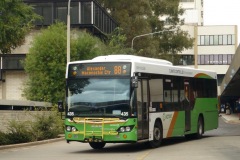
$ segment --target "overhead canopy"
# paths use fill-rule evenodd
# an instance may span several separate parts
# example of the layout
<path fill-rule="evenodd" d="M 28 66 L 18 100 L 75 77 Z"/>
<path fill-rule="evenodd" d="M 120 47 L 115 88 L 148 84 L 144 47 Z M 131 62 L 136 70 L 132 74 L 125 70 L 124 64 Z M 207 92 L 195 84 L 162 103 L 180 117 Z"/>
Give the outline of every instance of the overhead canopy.
<path fill-rule="evenodd" d="M 223 99 L 227 97 L 231 97 L 231 99 L 236 99 L 240 97 L 240 45 L 237 49 L 235 54 L 232 60 L 232 62 L 224 78 L 220 87 L 221 93 L 221 98 Z"/>

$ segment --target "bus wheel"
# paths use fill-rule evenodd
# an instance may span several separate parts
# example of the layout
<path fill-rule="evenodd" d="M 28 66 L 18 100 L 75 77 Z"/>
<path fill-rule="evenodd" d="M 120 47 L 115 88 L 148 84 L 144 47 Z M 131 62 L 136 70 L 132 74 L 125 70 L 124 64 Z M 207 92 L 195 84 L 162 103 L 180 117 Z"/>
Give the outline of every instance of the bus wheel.
<path fill-rule="evenodd" d="M 199 117 L 197 127 L 197 132 L 195 136 L 198 140 L 199 139 L 203 137 L 202 136 L 204 132 L 204 126 L 202 117 Z"/>
<path fill-rule="evenodd" d="M 89 145 L 94 149 L 102 149 L 105 145 L 107 143 L 101 142 L 89 142 Z"/>
<path fill-rule="evenodd" d="M 159 147 L 161 144 L 163 137 L 163 133 L 162 124 L 161 126 L 160 122 L 155 122 L 153 133 L 153 140 L 149 142 L 150 146 L 150 147 L 155 148 Z"/>

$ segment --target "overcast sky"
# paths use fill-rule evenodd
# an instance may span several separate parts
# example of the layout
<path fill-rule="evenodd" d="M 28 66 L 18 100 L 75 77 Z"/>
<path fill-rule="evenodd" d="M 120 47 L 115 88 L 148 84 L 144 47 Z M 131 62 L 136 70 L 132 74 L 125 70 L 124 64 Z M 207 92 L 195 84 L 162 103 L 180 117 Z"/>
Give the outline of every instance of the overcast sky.
<path fill-rule="evenodd" d="M 240 39 L 239 40 L 240 33 L 240 0 L 204 0 L 204 25 L 238 25 L 238 42 Z"/>

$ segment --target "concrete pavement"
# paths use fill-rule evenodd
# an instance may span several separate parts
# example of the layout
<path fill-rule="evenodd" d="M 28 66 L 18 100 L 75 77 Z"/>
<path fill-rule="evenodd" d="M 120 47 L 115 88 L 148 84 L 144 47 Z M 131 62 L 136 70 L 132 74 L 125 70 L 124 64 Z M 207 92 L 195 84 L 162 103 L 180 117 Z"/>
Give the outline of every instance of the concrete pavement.
<path fill-rule="evenodd" d="M 218 115 L 227 123 L 236 124 L 240 124 L 240 121 L 238 116 L 237 113 L 228 114 L 222 113 Z"/>
<path fill-rule="evenodd" d="M 38 141 L 26 143 L 13 144 L 9 145 L 4 145 L 0 146 L 0 150 L 13 148 L 24 147 L 29 146 L 33 146 L 41 144 L 52 143 L 52 142 L 63 141 L 64 139 L 65 138 L 61 136 L 61 137 L 53 139 Z"/>

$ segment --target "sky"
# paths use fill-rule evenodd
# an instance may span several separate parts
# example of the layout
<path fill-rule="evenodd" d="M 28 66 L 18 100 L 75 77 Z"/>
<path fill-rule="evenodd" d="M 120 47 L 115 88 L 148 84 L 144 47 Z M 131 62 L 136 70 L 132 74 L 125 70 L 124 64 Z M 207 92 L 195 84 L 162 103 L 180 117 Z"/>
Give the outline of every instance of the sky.
<path fill-rule="evenodd" d="M 238 25 L 238 42 L 240 39 L 240 0 L 204 0 L 204 25 Z"/>

